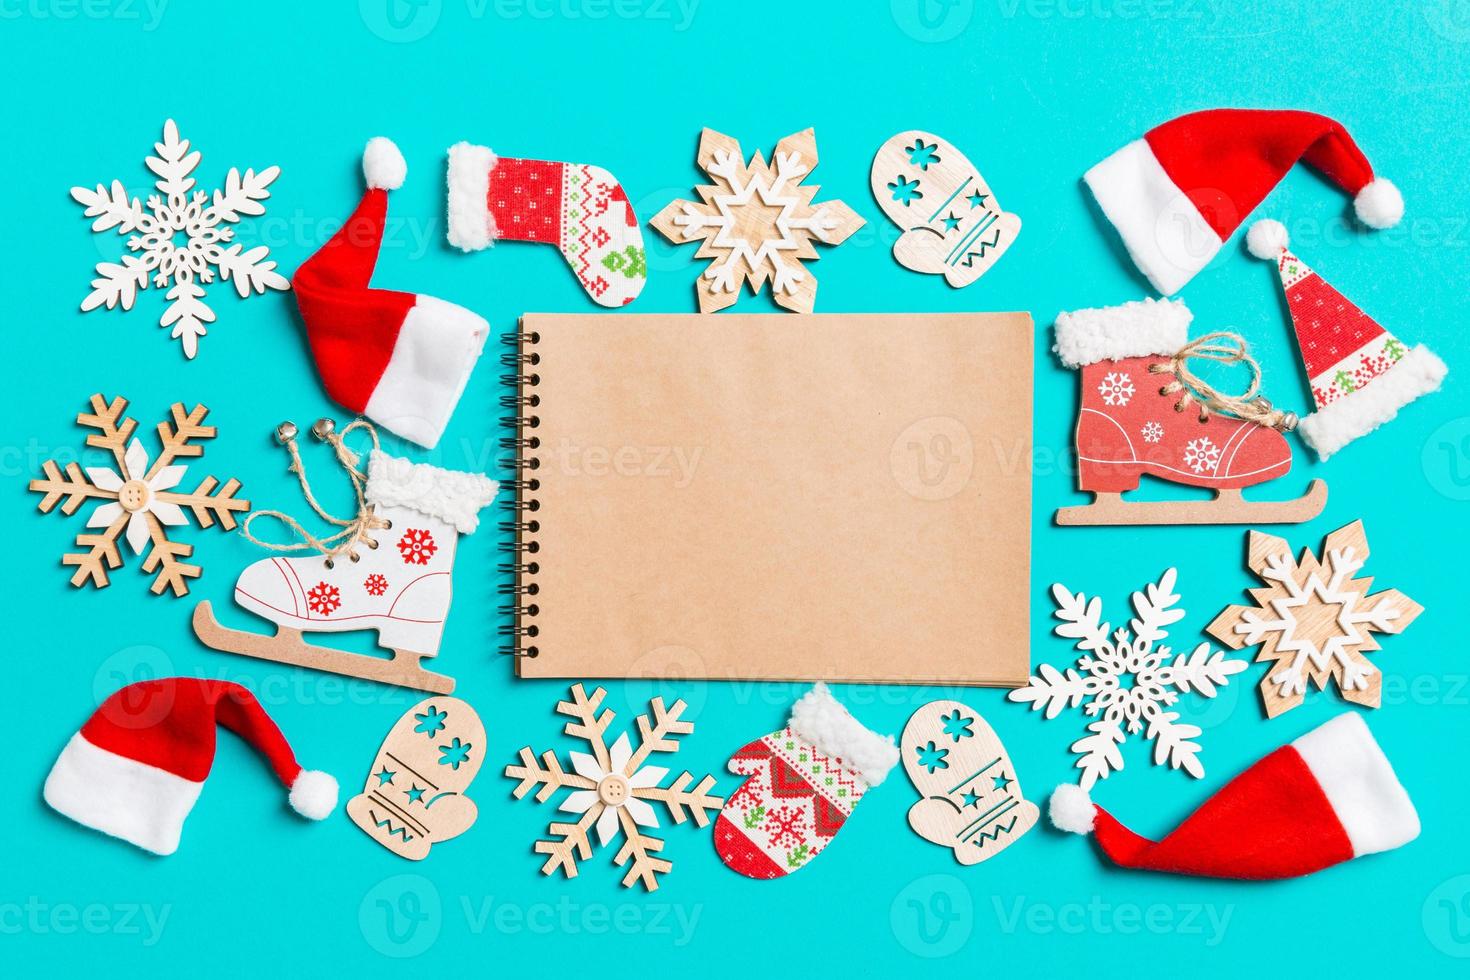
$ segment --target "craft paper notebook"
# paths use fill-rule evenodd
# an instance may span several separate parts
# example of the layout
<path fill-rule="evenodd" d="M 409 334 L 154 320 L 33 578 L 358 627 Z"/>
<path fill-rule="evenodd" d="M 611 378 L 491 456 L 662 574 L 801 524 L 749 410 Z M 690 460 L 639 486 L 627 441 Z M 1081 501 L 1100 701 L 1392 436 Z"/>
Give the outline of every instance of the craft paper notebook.
<path fill-rule="evenodd" d="M 1032 323 L 1027 313 L 938 315 L 526 315 L 510 361 L 521 365 L 506 403 L 519 407 L 520 480 L 516 484 L 514 654 L 521 677 L 673 677 L 1020 686 L 1028 679 Z"/>

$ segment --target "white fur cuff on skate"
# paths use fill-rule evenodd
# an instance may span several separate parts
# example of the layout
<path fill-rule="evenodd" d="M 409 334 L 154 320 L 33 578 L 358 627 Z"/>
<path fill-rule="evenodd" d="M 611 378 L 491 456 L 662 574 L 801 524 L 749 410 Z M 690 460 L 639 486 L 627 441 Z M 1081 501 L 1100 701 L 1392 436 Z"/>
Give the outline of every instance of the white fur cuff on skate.
<path fill-rule="evenodd" d="M 1067 367 L 1077 368 L 1100 361 L 1155 355 L 1169 356 L 1178 352 L 1187 343 L 1192 314 L 1182 300 L 1157 300 L 1150 298 L 1109 307 L 1085 309 L 1059 313 L 1054 326 L 1055 342 L 1053 350 Z"/>
<path fill-rule="evenodd" d="M 365 498 L 370 505 L 405 506 L 449 523 L 461 534 L 470 534 L 478 527 L 478 511 L 493 501 L 499 484 L 483 475 L 449 470 L 390 456 L 380 450 L 374 450 L 370 456 Z"/>
<path fill-rule="evenodd" d="M 825 684 L 819 682 L 793 706 L 789 727 L 798 735 L 823 753 L 840 759 L 844 766 L 860 776 L 870 787 L 879 785 L 899 760 L 899 753 L 892 736 L 882 736 L 865 728 L 833 696 Z"/>
<path fill-rule="evenodd" d="M 447 238 L 450 243 L 464 251 L 482 250 L 492 245 L 499 234 L 488 206 L 489 176 L 499 160 L 489 148 L 461 142 L 449 148 L 447 175 Z"/>
<path fill-rule="evenodd" d="M 1398 410 L 1421 396 L 1437 390 L 1447 373 L 1445 362 L 1422 345 L 1412 349 L 1387 371 L 1359 389 L 1348 394 L 1301 420 L 1297 430 L 1306 444 L 1319 454 L 1324 461 L 1351 442 L 1394 418 Z"/>

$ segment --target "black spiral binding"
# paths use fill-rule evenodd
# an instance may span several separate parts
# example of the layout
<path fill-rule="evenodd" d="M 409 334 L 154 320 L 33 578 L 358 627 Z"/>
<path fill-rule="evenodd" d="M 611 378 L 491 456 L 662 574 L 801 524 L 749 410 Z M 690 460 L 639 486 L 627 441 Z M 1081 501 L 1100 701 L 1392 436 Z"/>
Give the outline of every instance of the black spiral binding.
<path fill-rule="evenodd" d="M 511 538 L 504 546 L 507 560 L 497 566 L 502 577 L 509 576 L 510 581 L 496 586 L 501 599 L 500 612 L 510 620 L 498 628 L 503 639 L 499 652 L 507 656 L 535 658 L 539 653 L 534 641 L 539 630 L 533 621 L 539 611 L 535 598 L 540 590 L 535 578 L 539 571 L 537 532 L 541 527 L 536 517 L 540 502 L 534 496 L 541 483 L 534 475 L 540 461 L 531 454 L 541 446 L 535 431 L 540 421 L 535 412 L 541 400 L 534 390 L 541 381 L 536 369 L 541 360 L 535 348 L 540 335 L 533 331 L 528 333 L 519 328 L 500 339 L 509 350 L 501 354 L 499 363 L 510 371 L 500 375 L 500 384 L 508 393 L 499 397 L 501 428 L 514 434 L 500 438 L 500 448 L 512 455 L 507 467 L 514 471 L 514 478 L 500 483 L 504 492 L 499 500 L 506 519 L 499 523 L 500 530 Z"/>

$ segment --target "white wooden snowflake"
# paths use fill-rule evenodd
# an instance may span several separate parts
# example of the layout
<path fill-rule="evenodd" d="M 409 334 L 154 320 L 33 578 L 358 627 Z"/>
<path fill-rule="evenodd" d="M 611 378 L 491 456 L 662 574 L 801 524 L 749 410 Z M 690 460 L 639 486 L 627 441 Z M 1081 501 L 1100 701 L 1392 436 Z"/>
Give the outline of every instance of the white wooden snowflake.
<path fill-rule="evenodd" d="M 625 732 L 608 747 L 606 733 L 615 713 L 601 707 L 606 691 L 597 687 L 589 697 L 579 683 L 571 688 L 571 700 L 558 703 L 557 712 L 572 718 L 563 729 L 567 735 L 585 740 L 591 752 L 568 752 L 573 772 L 565 772 L 554 751 L 547 750 L 538 761 L 530 746 L 520 749 L 521 764 L 506 766 L 505 776 L 521 781 L 512 794 L 519 800 L 537 784 L 536 801 L 546 803 L 560 788 L 572 789 L 558 806 L 563 811 L 581 815 L 575 823 L 550 823 L 550 839 L 536 842 L 534 851 L 548 856 L 541 873 L 550 874 L 560 867 L 568 879 L 577 876 L 577 861 L 590 858 L 593 846 L 588 832 L 595 828 L 599 846 L 608 845 L 621 831 L 626 839 L 613 860 L 619 867 L 632 862 L 621 883 L 627 888 L 638 879 L 650 893 L 658 888 L 657 875 L 669 872 L 672 862 L 657 856 L 665 842 L 645 834 L 641 828 L 658 828 L 658 813 L 649 801 L 661 803 L 677 825 L 691 815 L 698 828 L 708 825 L 710 812 L 719 812 L 725 801 L 709 794 L 715 777 L 708 775 L 690 789 L 693 777 L 687 770 L 667 787 L 659 785 L 669 770 L 644 764 L 653 752 L 676 753 L 676 736 L 693 732 L 693 724 L 679 720 L 687 705 L 681 700 L 666 708 L 661 697 L 650 700 L 650 713 L 635 719 L 640 741 L 636 751 Z"/>
<path fill-rule="evenodd" d="M 1091 653 L 1063 672 L 1043 663 L 1027 686 L 1008 693 L 1009 700 L 1031 704 L 1033 710 L 1044 710 L 1046 719 L 1056 718 L 1064 708 L 1082 706 L 1084 715 L 1095 718 L 1087 727 L 1090 733 L 1070 746 L 1079 756 L 1075 766 L 1082 770 L 1081 785 L 1085 790 L 1125 765 L 1119 748 L 1130 734 L 1142 733 L 1154 744 L 1154 764 L 1182 768 L 1196 779 L 1204 775 L 1198 743 L 1189 741 L 1202 733 L 1200 728 L 1179 721 L 1179 713 L 1166 711 L 1185 692 L 1212 699 L 1230 676 L 1246 669 L 1248 665 L 1200 643 L 1191 654 L 1181 654 L 1170 661 L 1170 648 L 1158 643 L 1168 636 L 1164 628 L 1182 618 L 1185 610 L 1172 608 L 1181 598 L 1173 592 L 1177 571 L 1170 567 L 1155 584 L 1131 595 L 1136 614 L 1128 629 L 1111 630 L 1110 624 L 1101 620 L 1102 602 L 1056 584 L 1052 590 L 1061 624 L 1054 629 L 1059 636 L 1075 639 L 1077 649 Z"/>
<path fill-rule="evenodd" d="M 758 151 L 747 165 L 737 140 L 705 128 L 700 143 L 697 162 L 714 184 L 696 188 L 702 201 L 675 200 L 649 222 L 674 244 L 703 240 L 695 258 L 713 258 L 696 287 L 701 313 L 715 312 L 736 303 L 741 283 L 746 281 L 756 294 L 769 279 L 775 303 L 796 313 L 812 312 L 818 281 L 801 263 L 818 257 L 812 242 L 839 245 L 865 222 L 841 200 L 813 204 L 818 187 L 799 183 L 818 163 L 814 131 L 809 129 L 780 140 L 769 165 Z"/>
<path fill-rule="evenodd" d="M 205 301 L 204 286 L 219 278 L 232 281 L 240 297 L 289 288 L 288 280 L 276 272 L 265 245 L 245 250 L 240 244 L 231 245 L 235 224 L 245 216 L 263 215 L 269 186 L 281 172 L 274 165 L 262 171 L 229 169 L 223 190 L 194 190 L 197 181 L 191 176 L 202 156 L 179 136 L 174 120 L 165 122 L 162 139 L 146 162 L 159 191 L 144 202 L 129 194 L 120 180 L 94 188 L 72 187 L 71 196 L 82 205 L 95 233 L 115 229 L 119 235 L 131 235 L 120 263 L 99 262 L 91 293 L 80 304 L 84 312 L 101 307 L 131 309 L 139 291 L 151 285 L 167 288 L 168 304 L 159 321 L 181 344 L 188 358 L 196 356 L 198 341 L 216 317 Z"/>
<path fill-rule="evenodd" d="M 1406 629 L 1423 608 L 1395 588 L 1370 595 L 1372 577 L 1357 577 L 1369 555 L 1369 546 L 1361 520 L 1330 533 L 1323 547 L 1324 561 L 1306 549 L 1296 561 L 1286 540 L 1254 530 L 1248 536 L 1248 565 L 1266 586 L 1248 591 L 1255 606 L 1229 606 L 1206 631 L 1234 649 L 1261 644 L 1256 660 L 1276 663 L 1259 684 L 1267 716 L 1272 718 L 1303 703 L 1309 680 L 1320 690 L 1332 679 L 1346 700 L 1375 709 L 1381 704 L 1382 674 L 1364 656 L 1380 647 L 1372 633 L 1396 634 Z"/>

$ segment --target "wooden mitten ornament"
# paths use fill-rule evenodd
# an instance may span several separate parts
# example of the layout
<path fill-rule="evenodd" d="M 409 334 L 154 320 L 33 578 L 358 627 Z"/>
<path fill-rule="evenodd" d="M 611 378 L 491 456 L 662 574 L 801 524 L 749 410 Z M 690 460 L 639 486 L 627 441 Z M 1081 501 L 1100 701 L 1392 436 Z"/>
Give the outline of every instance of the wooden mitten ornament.
<path fill-rule="evenodd" d="M 377 754 L 363 791 L 348 802 L 346 811 L 354 823 L 385 848 L 409 860 L 423 860 L 433 846 L 463 834 L 477 820 L 477 805 L 464 793 L 480 769 L 486 737 L 481 720 L 468 703 L 453 697 L 432 697 L 409 709 L 390 730 Z"/>
<path fill-rule="evenodd" d="M 1017 238 L 1022 222 L 1018 215 L 1004 211 L 976 167 L 952 145 L 930 133 L 915 130 L 897 134 L 884 143 L 875 156 L 871 172 L 871 189 L 882 210 L 904 231 L 892 249 L 895 258 L 902 266 L 918 272 L 943 275 L 951 287 L 969 286 L 991 268 Z"/>
<path fill-rule="evenodd" d="M 989 725 L 977 712 L 960 702 L 940 700 L 923 705 L 907 722 L 901 738 L 902 761 L 909 778 L 922 797 L 908 811 L 909 826 L 924 839 L 952 849 L 961 865 L 973 865 L 998 854 L 1032 828 L 1039 817 L 1038 807 L 1023 797 L 1017 775 L 1006 750 Z"/>

